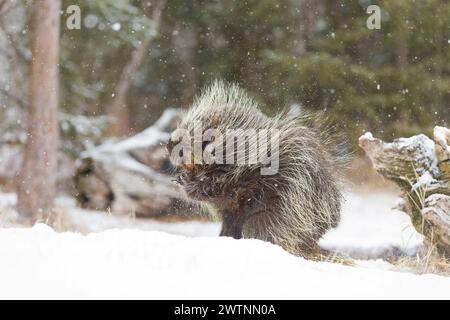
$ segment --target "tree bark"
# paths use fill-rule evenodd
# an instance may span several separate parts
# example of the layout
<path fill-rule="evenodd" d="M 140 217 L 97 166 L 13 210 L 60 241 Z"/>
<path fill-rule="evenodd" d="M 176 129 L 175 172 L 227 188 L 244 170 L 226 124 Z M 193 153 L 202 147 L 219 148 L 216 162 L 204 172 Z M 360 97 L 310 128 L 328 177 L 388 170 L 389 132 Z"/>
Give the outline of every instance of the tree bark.
<path fill-rule="evenodd" d="M 153 10 L 152 18 L 153 24 L 153 32 L 149 32 L 138 47 L 132 52 L 130 60 L 126 64 L 122 71 L 121 77 L 114 90 L 114 96 L 107 109 L 107 113 L 113 120 L 108 129 L 108 134 L 111 136 L 126 136 L 130 135 L 130 119 L 129 110 L 127 104 L 127 96 L 134 75 L 141 64 L 150 45 L 157 34 L 161 19 L 161 15 L 165 4 L 165 0 L 160 0 Z"/>
<path fill-rule="evenodd" d="M 31 91 L 28 115 L 28 128 L 24 159 L 18 185 L 18 210 L 23 217 L 33 220 L 44 214 L 48 213 L 52 210 L 56 189 L 57 157 L 57 148 L 59 136 L 57 118 L 59 86 L 58 71 L 59 53 L 60 17 L 61 0 L 41 0 L 32 2 L 32 10 L 33 14 L 31 23 L 32 33 Z"/>
<path fill-rule="evenodd" d="M 443 127 L 435 127 L 434 132 L 434 141 L 423 134 L 407 138 L 400 138 L 388 144 L 379 139 L 373 138 L 371 134 L 366 134 L 359 139 L 359 145 L 364 150 L 371 160 L 375 169 L 385 177 L 399 185 L 404 193 L 405 203 L 403 210 L 411 216 L 412 223 L 418 232 L 422 233 L 430 244 L 435 245 L 439 252 L 450 258 L 450 130 Z"/>

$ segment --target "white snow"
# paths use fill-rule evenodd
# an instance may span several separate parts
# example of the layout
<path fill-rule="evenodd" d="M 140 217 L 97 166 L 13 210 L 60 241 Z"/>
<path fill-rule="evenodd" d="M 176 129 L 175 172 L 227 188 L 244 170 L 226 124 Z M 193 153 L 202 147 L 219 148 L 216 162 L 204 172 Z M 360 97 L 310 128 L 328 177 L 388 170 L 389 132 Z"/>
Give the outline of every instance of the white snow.
<path fill-rule="evenodd" d="M 2 259 L 0 266 L 0 298 L 87 298 L 220 299 L 248 299 L 355 298 L 359 299 L 372 298 L 450 298 L 450 279 L 434 275 L 417 275 L 388 271 L 371 267 L 353 267 L 308 261 L 291 255 L 274 245 L 256 240 L 236 240 L 229 238 L 188 238 L 164 233 L 133 230 L 111 230 L 86 236 L 72 233 L 57 234 L 45 225 L 38 225 L 30 229 L 0 229 L 0 255 Z"/>
<path fill-rule="evenodd" d="M 119 31 L 121 28 L 121 24 L 117 22 L 113 24 L 112 24 L 111 28 L 115 31 Z"/>
<path fill-rule="evenodd" d="M 370 259 L 402 254 L 413 255 L 422 247 L 423 237 L 415 231 L 408 216 L 404 213 L 396 209 L 392 209 L 400 199 L 395 195 L 384 193 L 363 194 L 350 192 L 345 195 L 346 200 L 344 204 L 341 220 L 337 228 L 329 232 L 321 239 L 320 244 L 323 248 L 346 254 L 355 258 Z M 115 228 L 123 229 L 130 228 L 151 231 L 161 231 L 172 234 L 193 237 L 197 236 L 210 237 L 217 237 L 221 227 L 219 222 L 194 221 L 176 222 L 166 222 L 149 219 L 137 219 L 131 216 L 114 215 L 99 211 L 86 210 L 77 208 L 72 198 L 60 197 L 57 201 L 58 207 L 65 213 L 72 224 L 76 225 L 79 231 L 86 234 L 103 231 Z M 5 223 L 6 217 L 2 220 L 2 211 L 7 210 L 11 213 L 16 202 L 16 195 L 12 193 L 0 194 L 0 227 L 15 225 Z"/>
<path fill-rule="evenodd" d="M 412 187 L 412 190 L 416 190 L 423 187 L 429 186 L 435 182 L 437 182 L 436 181 L 431 174 L 427 171 L 425 172 L 424 172 L 414 184 Z"/>
<path fill-rule="evenodd" d="M 396 209 L 392 209 L 401 199 L 394 195 L 384 193 L 362 194 L 350 192 L 346 194 L 346 200 L 343 208 L 342 217 L 338 227 L 326 234 L 320 243 L 323 248 L 335 251 L 361 259 L 373 259 L 401 254 L 414 255 L 422 247 L 423 237 L 415 231 L 408 216 L 404 213 Z M 58 202 L 60 206 L 71 207 L 65 210 L 71 221 L 84 233 L 97 232 L 115 228 L 133 228 L 151 231 L 161 231 L 176 235 L 188 236 L 217 237 L 221 227 L 219 222 L 194 221 L 180 222 L 165 222 L 148 219 L 135 219 L 128 217 L 107 214 L 103 212 L 82 210 L 74 207 L 74 203 L 68 203 L 69 199 L 59 198 Z"/>
<path fill-rule="evenodd" d="M 439 176 L 439 170 L 437 161 L 436 157 L 435 144 L 433 140 L 423 134 L 419 134 L 408 138 L 400 138 L 396 139 L 391 143 L 386 143 L 385 146 L 392 146 L 397 145 L 400 149 L 404 149 L 408 151 L 416 151 L 417 157 L 414 161 L 418 163 L 423 163 L 430 166 L 429 170 L 432 176 Z M 421 175 L 426 172 L 417 167 L 417 173 Z"/>
<path fill-rule="evenodd" d="M 358 139 L 360 140 L 374 140 L 373 134 L 371 132 L 367 132 Z"/>
<path fill-rule="evenodd" d="M 396 196 L 383 193 L 365 194 L 348 193 L 346 196 L 346 201 L 344 205 L 340 223 L 336 229 L 330 231 L 322 238 L 320 243 L 323 248 L 347 254 L 353 257 L 365 259 L 383 257 L 402 254 L 413 255 L 421 248 L 423 240 L 422 236 L 416 232 L 408 216 L 404 213 L 391 207 L 399 200 Z"/>
<path fill-rule="evenodd" d="M 392 266 L 380 258 L 394 254 L 414 254 L 422 244 L 422 237 L 415 232 L 407 215 L 390 207 L 399 199 L 394 194 L 380 193 L 362 194 L 348 192 L 340 225 L 321 240 L 321 245 L 325 248 L 348 254 L 356 258 L 377 260 L 357 261 L 353 267 L 329 263 L 308 261 L 291 255 L 277 246 L 257 240 L 237 240 L 219 237 L 220 223 L 196 221 L 170 223 L 145 219 L 137 219 L 75 208 L 71 198 L 59 198 L 57 202 L 81 233 L 56 233 L 43 224 L 32 228 L 6 227 L 0 228 L 0 298 L 117 298 L 226 299 L 367 298 L 450 298 L 450 278 L 433 275 L 418 275 L 391 271 Z M 12 211 L 16 201 L 15 194 L 0 194 L 0 226 L 4 226 L 1 217 L 4 212 Z"/>
<path fill-rule="evenodd" d="M 171 234 L 192 237 L 200 236 L 209 237 L 217 237 L 220 232 L 221 225 L 217 222 L 198 221 L 166 222 L 149 219 L 138 219 L 124 216 L 108 215 L 103 212 L 83 210 L 74 208 L 66 212 L 71 222 L 76 225 L 81 232 L 86 233 L 99 232 L 115 228 L 122 229 L 138 229 L 148 231 L 161 231 Z"/>

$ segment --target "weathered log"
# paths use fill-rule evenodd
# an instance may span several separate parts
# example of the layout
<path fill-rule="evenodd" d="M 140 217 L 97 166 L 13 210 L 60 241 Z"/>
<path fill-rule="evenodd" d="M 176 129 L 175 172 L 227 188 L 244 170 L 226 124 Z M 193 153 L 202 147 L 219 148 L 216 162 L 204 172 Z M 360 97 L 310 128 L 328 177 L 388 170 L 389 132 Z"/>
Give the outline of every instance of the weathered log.
<path fill-rule="evenodd" d="M 408 138 L 397 139 L 390 143 L 374 138 L 369 132 L 359 138 L 359 144 L 371 160 L 375 170 L 388 179 L 396 183 L 403 190 L 406 203 L 404 209 L 410 216 L 417 231 L 423 233 L 429 242 L 435 245 L 440 252 L 450 256 L 450 146 L 450 130 L 442 127 L 436 127 L 434 131 L 434 141 L 422 134 Z"/>
<path fill-rule="evenodd" d="M 121 214 L 134 215 L 144 217 L 151 217 L 172 214 L 187 214 L 196 207 L 189 202 L 180 189 L 172 180 L 170 173 L 174 169 L 171 165 L 165 148 L 165 144 L 179 117 L 179 111 L 169 108 L 153 126 L 134 136 L 118 142 L 109 142 L 83 153 L 78 163 L 75 178 L 75 183 L 77 191 L 77 198 L 81 207 Z"/>
<path fill-rule="evenodd" d="M 438 163 L 443 179 L 450 180 L 450 146 L 449 148 L 450 142 L 450 129 L 444 128 L 446 127 L 441 127 L 437 126 L 434 130 L 434 134 L 436 145 L 436 155 Z"/>
<path fill-rule="evenodd" d="M 431 237 L 432 237 L 431 242 L 437 244 L 438 248 L 448 256 L 450 256 L 450 196 L 439 194 L 434 194 L 426 198 L 424 208 L 422 209 L 422 213 L 424 221 L 424 228 L 429 229 L 423 231 Z"/>

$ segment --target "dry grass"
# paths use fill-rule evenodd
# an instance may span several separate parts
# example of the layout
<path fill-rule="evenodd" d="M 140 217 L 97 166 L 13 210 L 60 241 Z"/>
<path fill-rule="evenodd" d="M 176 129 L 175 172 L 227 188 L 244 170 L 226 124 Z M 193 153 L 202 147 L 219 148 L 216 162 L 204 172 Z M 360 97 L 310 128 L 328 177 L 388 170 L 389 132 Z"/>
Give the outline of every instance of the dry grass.
<path fill-rule="evenodd" d="M 434 274 L 444 276 L 450 276 L 450 259 L 438 253 L 438 251 L 434 245 L 426 245 L 426 249 L 423 250 L 415 256 L 394 256 L 390 257 L 385 260 L 393 266 L 391 270 L 399 272 L 407 272 L 417 274 Z M 314 261 L 335 263 L 347 266 L 356 266 L 357 264 L 353 258 L 339 253 L 324 251 L 313 252 L 304 258 Z"/>
<path fill-rule="evenodd" d="M 417 274 L 436 274 L 446 276 L 450 276 L 450 259 L 438 253 L 438 251 L 434 245 L 426 245 L 427 249 L 413 257 L 399 257 L 388 262 L 394 265 L 394 270 L 396 271 L 409 272 Z"/>
<path fill-rule="evenodd" d="M 335 263 L 344 265 L 349 266 L 354 266 L 355 264 L 353 259 L 340 253 L 323 250 L 318 250 L 318 251 L 308 254 L 305 258 L 312 261 L 320 262 L 324 262 Z"/>
<path fill-rule="evenodd" d="M 66 212 L 62 209 L 56 209 L 49 213 L 45 214 L 41 217 L 37 219 L 36 223 L 45 223 L 56 231 L 59 232 L 74 232 L 79 231 Z"/>

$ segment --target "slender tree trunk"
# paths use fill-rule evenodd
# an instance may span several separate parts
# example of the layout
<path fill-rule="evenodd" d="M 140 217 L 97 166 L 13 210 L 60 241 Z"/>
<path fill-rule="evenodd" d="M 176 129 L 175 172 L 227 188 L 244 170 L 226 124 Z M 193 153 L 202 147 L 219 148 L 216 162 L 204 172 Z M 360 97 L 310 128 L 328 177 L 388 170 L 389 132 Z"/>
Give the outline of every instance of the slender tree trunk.
<path fill-rule="evenodd" d="M 18 186 L 18 210 L 23 217 L 35 220 L 44 214 L 48 213 L 52 210 L 56 189 L 57 157 L 57 148 L 59 136 L 57 119 L 59 82 L 58 75 L 60 20 L 60 12 L 61 4 L 60 0 L 40 0 L 32 2 L 32 10 L 33 14 L 31 23 L 32 35 L 31 91 L 28 118 L 28 128 L 23 165 Z"/>
<path fill-rule="evenodd" d="M 162 11 L 165 5 L 165 0 L 160 0 L 153 10 L 152 18 L 154 26 L 156 32 L 148 33 L 139 46 L 133 51 L 130 59 L 125 66 L 120 77 L 119 81 L 115 87 L 113 99 L 108 106 L 107 113 L 113 120 L 108 129 L 108 134 L 112 136 L 126 136 L 131 134 L 130 129 L 130 119 L 129 110 L 127 104 L 127 94 L 131 86 L 132 79 L 138 68 L 141 64 L 150 45 L 157 34 L 160 23 Z"/>
<path fill-rule="evenodd" d="M 317 21 L 323 13 L 323 8 L 324 4 L 322 2 L 315 0 L 300 0 L 300 35 L 302 43 L 302 47 L 301 49 L 302 53 L 310 52 L 310 47 L 311 43 L 315 36 L 314 31 L 314 27 Z"/>
<path fill-rule="evenodd" d="M 180 105 L 189 105 L 193 98 L 197 89 L 197 85 L 198 79 L 196 70 L 191 67 L 195 64 L 194 60 L 199 46 L 199 30 L 194 27 L 184 27 L 181 23 L 177 23 L 175 27 L 178 33 L 173 35 L 172 40 L 172 45 L 175 49 L 181 61 L 180 70 L 184 75 L 183 84 L 180 91 Z"/>

